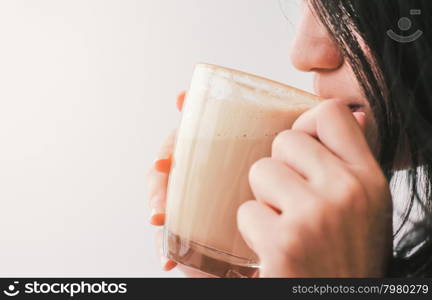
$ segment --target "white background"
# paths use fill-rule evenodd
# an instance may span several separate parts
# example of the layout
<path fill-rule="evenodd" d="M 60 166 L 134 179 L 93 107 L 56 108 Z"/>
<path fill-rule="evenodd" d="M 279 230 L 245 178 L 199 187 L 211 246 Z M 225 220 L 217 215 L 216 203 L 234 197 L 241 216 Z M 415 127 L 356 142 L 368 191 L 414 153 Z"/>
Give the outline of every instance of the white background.
<path fill-rule="evenodd" d="M 294 10 L 288 9 L 289 21 L 284 17 L 277 0 L 73 0 L 0 0 L 0 276 L 179 276 L 178 272 L 162 273 L 153 245 L 154 229 L 148 225 L 149 214 L 145 184 L 146 174 L 165 135 L 178 124 L 179 116 L 175 108 L 175 95 L 188 87 L 194 64 L 200 61 L 223 65 L 255 73 L 310 90 L 310 77 L 293 71 L 289 61 L 289 48 L 294 30 Z"/>

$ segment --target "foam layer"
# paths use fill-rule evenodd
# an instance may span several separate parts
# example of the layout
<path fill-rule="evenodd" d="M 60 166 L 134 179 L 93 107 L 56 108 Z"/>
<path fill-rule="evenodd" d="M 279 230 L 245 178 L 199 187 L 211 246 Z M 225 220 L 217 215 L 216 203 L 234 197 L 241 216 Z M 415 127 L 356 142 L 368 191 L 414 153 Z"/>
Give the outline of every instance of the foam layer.
<path fill-rule="evenodd" d="M 246 138 L 258 138 L 276 134 L 282 130 L 290 128 L 294 119 L 303 112 L 317 104 L 320 99 L 316 96 L 305 92 L 270 80 L 241 72 L 205 64 L 198 64 L 193 75 L 190 91 L 187 96 L 180 132 L 183 138 L 223 138 L 227 137 Z"/>
<path fill-rule="evenodd" d="M 208 80 L 214 80 L 211 85 L 213 89 L 211 94 L 212 98 L 224 98 L 233 92 L 231 85 L 234 84 L 237 88 L 241 88 L 242 92 L 243 100 L 254 102 L 257 104 L 273 105 L 281 108 L 286 107 L 292 109 L 302 109 L 306 105 L 312 105 L 317 103 L 321 99 L 317 96 L 284 84 L 266 78 L 243 72 L 231 69 L 213 65 L 200 63 L 196 65 L 192 82 L 194 84 L 208 86 Z"/>

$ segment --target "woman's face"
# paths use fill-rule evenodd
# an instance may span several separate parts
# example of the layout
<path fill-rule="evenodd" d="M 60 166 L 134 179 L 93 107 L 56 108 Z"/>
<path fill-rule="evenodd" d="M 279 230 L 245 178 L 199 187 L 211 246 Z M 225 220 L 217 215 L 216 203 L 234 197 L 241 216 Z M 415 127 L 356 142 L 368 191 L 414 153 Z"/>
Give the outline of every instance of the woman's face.
<path fill-rule="evenodd" d="M 315 93 L 324 98 L 329 99 L 340 99 L 354 111 L 365 112 L 367 117 L 366 128 L 366 136 L 371 147 L 375 154 L 377 153 L 376 128 L 369 104 L 363 93 L 361 88 L 351 68 L 327 30 L 324 26 L 313 13 L 307 4 L 303 4 L 303 12 L 301 24 L 297 32 L 291 54 L 291 60 L 293 65 L 299 70 L 314 73 L 314 87 Z"/>

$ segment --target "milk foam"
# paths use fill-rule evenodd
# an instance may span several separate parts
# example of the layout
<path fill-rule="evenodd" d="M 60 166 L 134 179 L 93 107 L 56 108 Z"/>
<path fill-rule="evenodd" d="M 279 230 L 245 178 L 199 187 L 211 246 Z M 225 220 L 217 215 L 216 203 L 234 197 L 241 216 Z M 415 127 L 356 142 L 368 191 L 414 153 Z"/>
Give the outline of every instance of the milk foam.
<path fill-rule="evenodd" d="M 296 115 L 316 105 L 319 101 L 318 97 L 278 83 L 236 71 L 228 70 L 200 63 L 196 68 L 192 80 L 191 87 L 186 99 L 180 133 L 183 133 L 183 137 L 196 138 L 218 138 L 222 137 L 257 138 L 273 135 L 281 128 L 290 128 L 291 115 Z"/>

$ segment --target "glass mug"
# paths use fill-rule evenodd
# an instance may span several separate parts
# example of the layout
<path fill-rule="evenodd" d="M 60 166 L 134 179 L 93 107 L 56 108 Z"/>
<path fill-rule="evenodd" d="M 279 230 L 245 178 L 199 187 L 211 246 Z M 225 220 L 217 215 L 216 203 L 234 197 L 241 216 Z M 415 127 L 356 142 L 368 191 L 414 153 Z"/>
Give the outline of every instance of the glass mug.
<path fill-rule="evenodd" d="M 317 96 L 268 79 L 226 68 L 207 64 L 196 64 L 191 85 L 184 104 L 181 123 L 177 134 L 168 186 L 166 216 L 163 244 L 164 254 L 170 259 L 216 277 L 253 277 L 259 268 L 259 259 L 244 241 L 237 227 L 236 218 L 237 210 L 243 202 L 254 199 L 248 180 L 249 170 L 252 164 L 261 158 L 271 156 L 271 145 L 277 134 L 291 127 L 293 123 L 302 113 L 316 105 L 320 101 Z"/>

